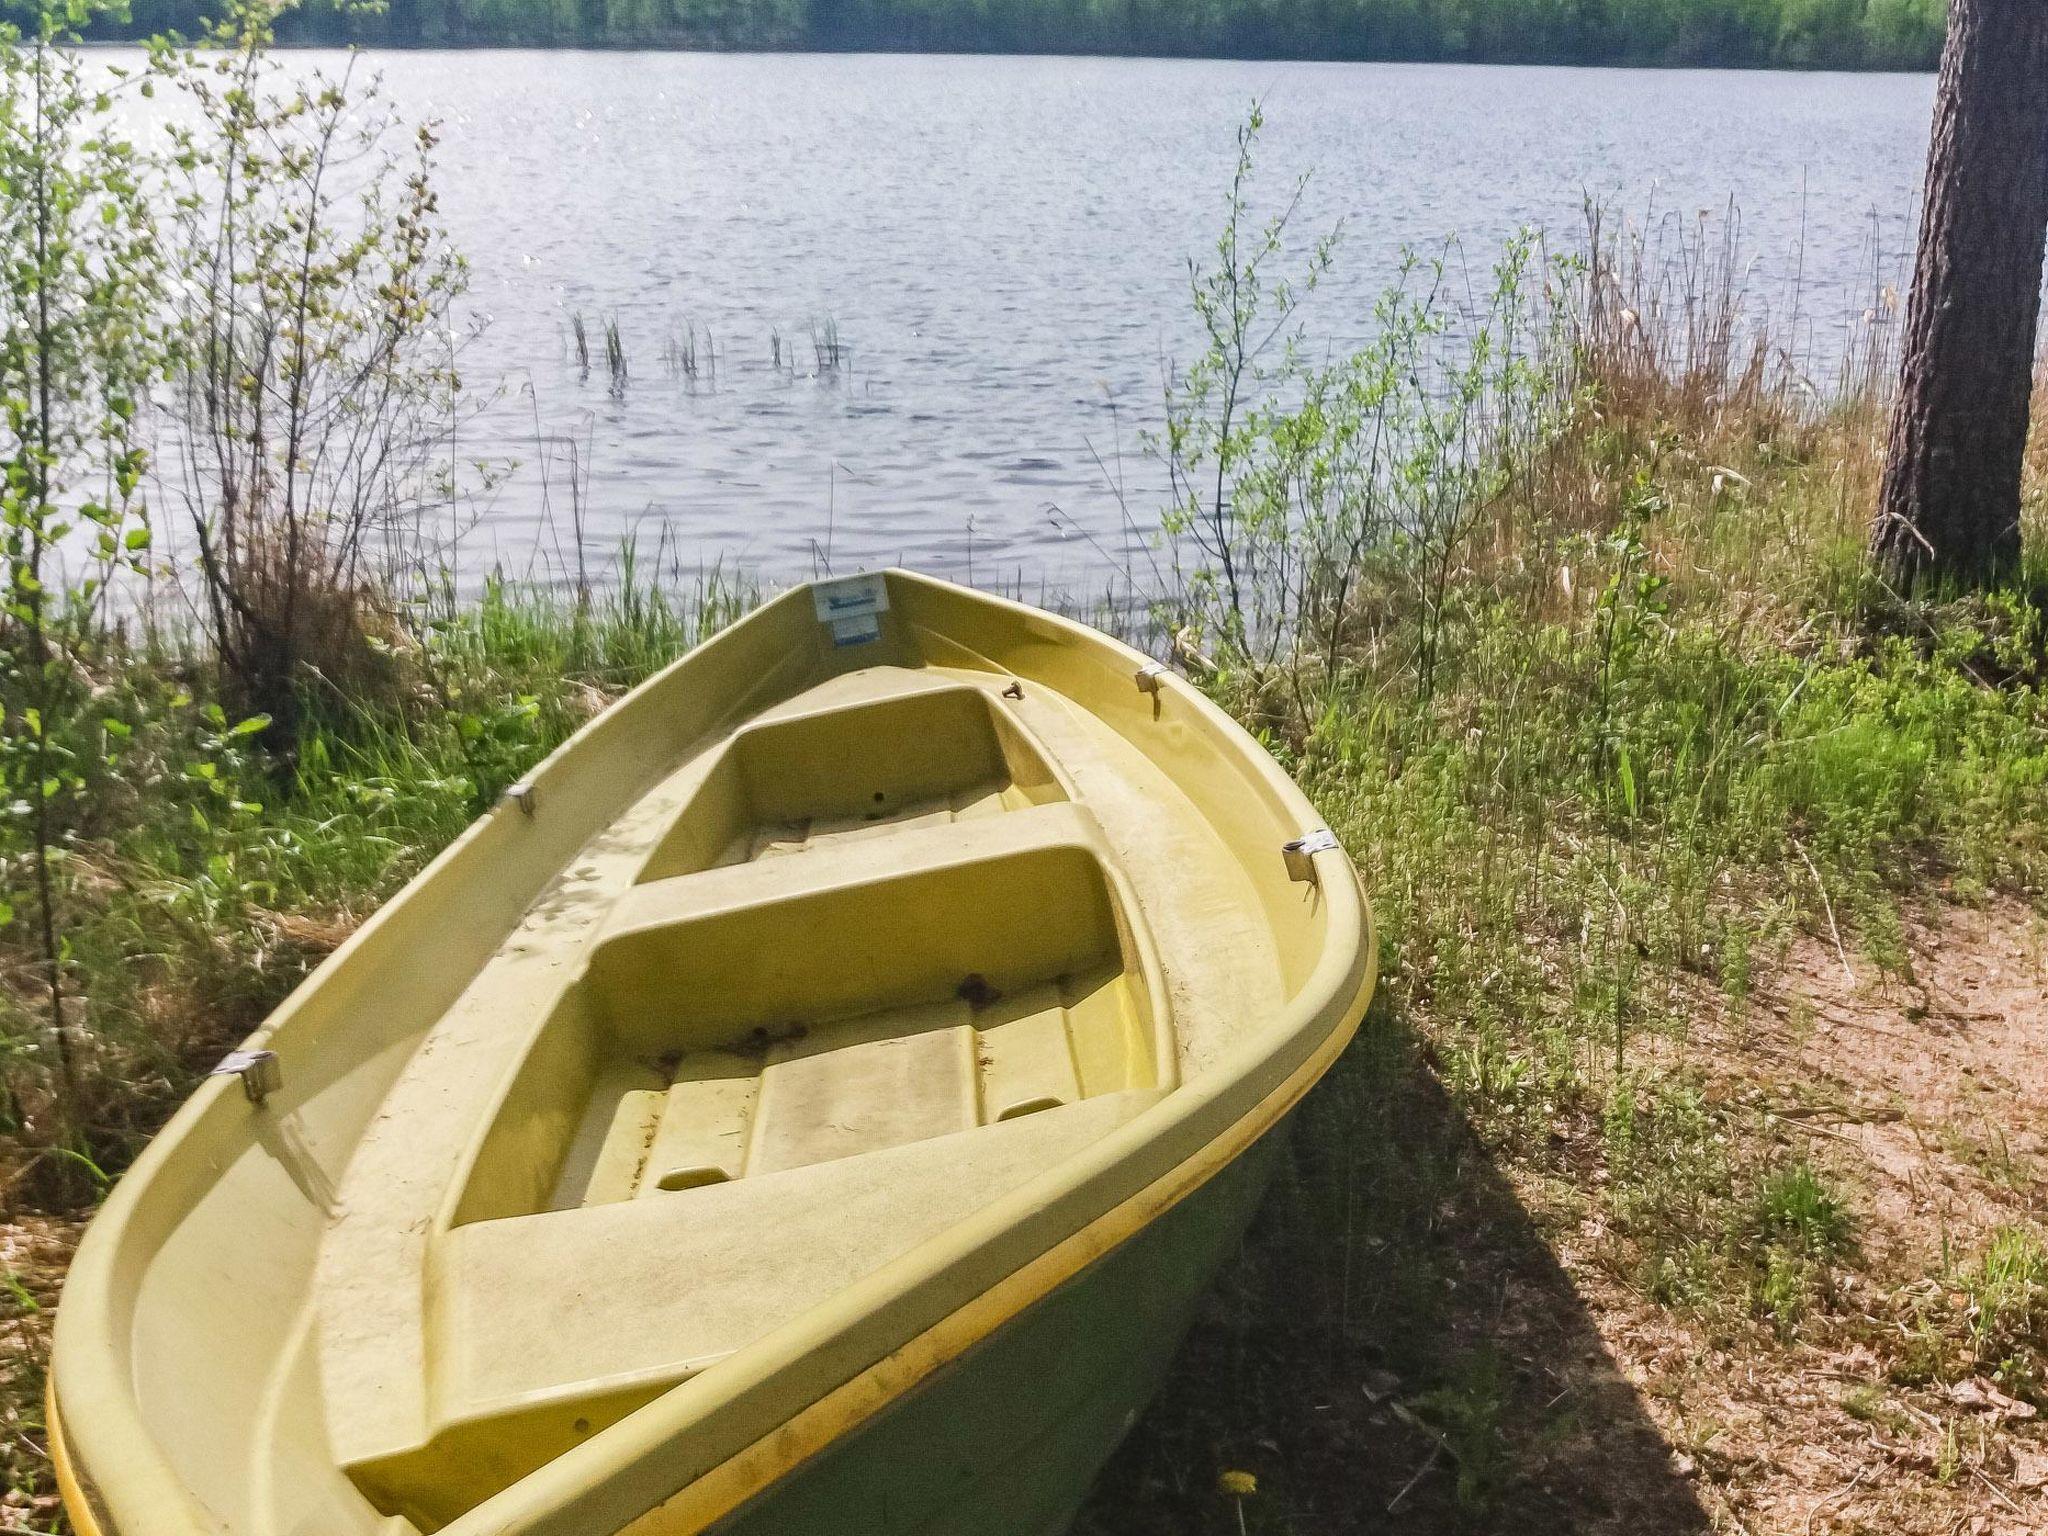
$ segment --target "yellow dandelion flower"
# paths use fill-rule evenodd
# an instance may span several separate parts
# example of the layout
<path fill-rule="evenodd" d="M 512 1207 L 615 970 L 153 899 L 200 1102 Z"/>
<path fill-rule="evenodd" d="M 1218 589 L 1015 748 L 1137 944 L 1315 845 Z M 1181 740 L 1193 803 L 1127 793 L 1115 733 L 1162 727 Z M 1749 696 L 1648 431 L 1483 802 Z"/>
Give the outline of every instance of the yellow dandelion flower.
<path fill-rule="evenodd" d="M 1226 1470 L 1219 1476 L 1219 1485 L 1223 1493 L 1241 1498 L 1253 1495 L 1257 1492 L 1257 1477 L 1250 1472 L 1239 1470 Z"/>

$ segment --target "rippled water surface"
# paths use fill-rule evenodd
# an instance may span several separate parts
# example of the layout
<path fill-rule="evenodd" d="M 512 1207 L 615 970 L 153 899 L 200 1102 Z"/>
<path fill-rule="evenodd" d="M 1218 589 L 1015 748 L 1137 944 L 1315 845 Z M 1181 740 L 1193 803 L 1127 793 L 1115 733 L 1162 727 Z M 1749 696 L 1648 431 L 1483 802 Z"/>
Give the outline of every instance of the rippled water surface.
<path fill-rule="evenodd" d="M 1405 245 L 1457 234 L 1476 263 L 1524 223 L 1574 235 L 1587 193 L 1640 217 L 1740 204 L 1754 287 L 1783 304 L 1798 273 L 1821 354 L 1832 323 L 1863 306 L 1910 236 L 1933 88 L 1926 77 L 1012 58 L 475 52 L 374 56 L 403 110 L 444 120 L 443 209 L 473 265 L 473 304 L 488 323 L 463 365 L 471 385 L 503 391 L 466 429 L 466 454 L 520 463 L 491 495 L 463 556 L 472 572 L 568 537 L 572 444 L 586 540 L 598 550 L 664 535 L 687 562 L 724 556 L 776 575 L 901 558 L 934 570 L 1076 579 L 1124 546 L 1109 477 L 1121 472 L 1133 513 L 1151 519 L 1163 477 L 1140 453 L 1139 434 L 1158 419 L 1162 362 L 1190 349 L 1185 264 L 1213 241 L 1239 122 L 1255 94 L 1268 108 L 1263 167 L 1273 188 L 1313 171 L 1298 223 L 1305 236 L 1344 219 L 1348 235 L 1311 319 L 1325 334 L 1354 337 Z M 600 327 L 616 318 L 631 377 L 616 397 L 603 376 Z M 583 315 L 601 366 L 581 378 L 569 340 L 570 316 Z M 816 365 L 828 323 L 852 359 L 836 372 Z M 687 326 L 700 354 L 694 385 L 673 364 Z"/>

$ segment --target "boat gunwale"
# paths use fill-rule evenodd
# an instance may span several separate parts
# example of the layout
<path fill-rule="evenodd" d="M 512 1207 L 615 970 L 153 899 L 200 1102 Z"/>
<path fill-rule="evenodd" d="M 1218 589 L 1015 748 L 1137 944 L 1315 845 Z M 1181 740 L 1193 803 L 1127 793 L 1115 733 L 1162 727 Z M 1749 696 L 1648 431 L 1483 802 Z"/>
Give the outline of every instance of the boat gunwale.
<path fill-rule="evenodd" d="M 1115 1131 L 701 1374 L 682 1383 L 441 1528 L 443 1536 L 566 1536 L 590 1532 L 593 1513 L 620 1528 L 686 1496 L 718 1506 L 699 1523 L 662 1527 L 691 1531 L 730 1512 L 1200 1187 L 1284 1117 L 1355 1033 L 1376 979 L 1376 947 L 1361 881 L 1347 854 L 1336 847 L 1315 853 L 1305 898 L 1327 904 L 1321 953 L 1275 1019 Z M 116 1187 L 89 1233 L 64 1307 L 49 1387 L 50 1436 L 64 1445 L 59 1484 L 84 1536 L 116 1536 L 84 1491 L 92 1484 L 60 1424 L 59 1401 L 83 1386 L 93 1416 L 96 1453 L 142 1485 L 120 1501 L 150 1512 L 149 1534 L 216 1530 L 143 1421 L 113 1323 L 119 1307 L 112 1289 L 140 1200 L 199 1123 L 231 1088 L 226 1082 L 202 1085 Z M 1320 824 L 1308 797 L 1233 719 L 1187 681 L 1169 673 L 1157 679 L 1165 698 L 1193 712 L 1204 732 L 1303 834 Z M 1000 610 L 1031 639 L 1050 639 L 1136 671 L 1150 660 L 1134 649 L 1072 620 L 911 572 L 890 570 L 889 581 Z M 305 981 L 250 1040 L 270 1039 L 314 989 L 410 897 L 509 815 L 502 806 L 473 823 Z M 530 776 L 538 788 L 637 696 L 648 696 L 713 647 L 749 630 L 745 619 L 674 662 L 561 744 Z M 771 1449 L 790 1441 L 777 1430 L 850 1393 L 861 1406 L 836 1416 L 831 1434 L 794 1457 Z M 832 1383 L 791 1414 L 782 1395 L 795 1371 L 830 1365 Z M 674 1447 L 688 1431 L 703 1462 L 679 1481 Z M 974 1261 L 1007 1235 L 1002 1272 L 976 1275 Z M 801 586 L 755 612 L 754 619 L 809 594 Z M 742 695 L 719 719 L 743 718 L 752 695 Z M 855 1330 L 849 1321 L 885 1319 L 888 1328 Z M 731 1469 L 744 1469 L 756 1482 L 734 1488 Z M 922 1369 L 905 1366 L 923 1345 Z"/>

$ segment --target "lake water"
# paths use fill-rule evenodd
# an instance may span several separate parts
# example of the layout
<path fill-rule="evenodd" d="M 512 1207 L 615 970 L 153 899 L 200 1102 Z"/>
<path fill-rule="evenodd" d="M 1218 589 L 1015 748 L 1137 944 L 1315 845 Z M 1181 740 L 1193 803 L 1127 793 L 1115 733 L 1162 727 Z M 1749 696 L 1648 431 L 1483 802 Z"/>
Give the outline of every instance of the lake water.
<path fill-rule="evenodd" d="M 473 265 L 473 307 L 489 322 L 463 364 L 470 385 L 502 392 L 465 430 L 465 454 L 520 463 L 490 496 L 463 555 L 472 575 L 497 560 L 514 570 L 568 536 L 572 477 L 587 545 L 603 554 L 634 530 L 641 545 L 782 575 L 895 560 L 978 579 L 1077 580 L 1125 543 L 1109 476 L 1121 472 L 1133 512 L 1149 522 L 1164 478 L 1140 453 L 1140 433 L 1159 419 L 1162 363 L 1191 349 L 1185 265 L 1214 242 L 1239 123 L 1254 95 L 1267 105 L 1262 172 L 1271 189 L 1313 172 L 1297 225 L 1305 238 L 1342 219 L 1349 232 L 1309 320 L 1323 335 L 1354 337 L 1406 245 L 1457 235 L 1479 266 L 1518 225 L 1575 235 L 1586 194 L 1640 220 L 1740 206 L 1754 290 L 1783 306 L 1799 273 L 1817 354 L 1829 354 L 1828 327 L 1863 309 L 1911 241 L 1933 92 L 1929 77 L 1028 58 L 465 52 L 373 56 L 403 110 L 444 120 L 442 209 Z M 617 320 L 631 378 L 615 395 L 602 368 L 602 324 Z M 573 315 L 585 317 L 598 366 L 582 378 L 568 337 Z M 663 359 L 693 326 L 701 359 L 694 383 Z M 814 342 L 830 325 L 852 362 L 820 372 Z"/>

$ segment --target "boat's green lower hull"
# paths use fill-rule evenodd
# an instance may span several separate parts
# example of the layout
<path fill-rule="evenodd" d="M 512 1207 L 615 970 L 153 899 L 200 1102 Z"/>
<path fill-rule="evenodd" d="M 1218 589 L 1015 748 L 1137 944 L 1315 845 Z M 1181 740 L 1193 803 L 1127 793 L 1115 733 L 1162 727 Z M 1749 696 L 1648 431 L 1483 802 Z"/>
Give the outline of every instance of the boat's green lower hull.
<path fill-rule="evenodd" d="M 1241 1241 L 1280 1151 L 1284 1122 L 1204 1186 L 854 1433 L 800 1468 L 716 1527 L 726 1536 L 1058 1536 L 1071 1524 L 1097 1473 L 1156 1391 L 1212 1278 Z"/>

